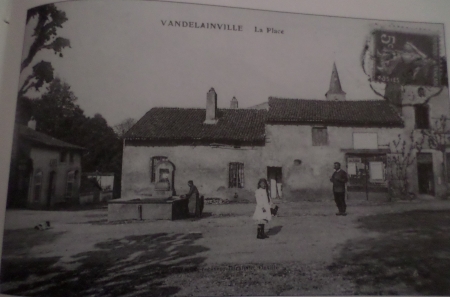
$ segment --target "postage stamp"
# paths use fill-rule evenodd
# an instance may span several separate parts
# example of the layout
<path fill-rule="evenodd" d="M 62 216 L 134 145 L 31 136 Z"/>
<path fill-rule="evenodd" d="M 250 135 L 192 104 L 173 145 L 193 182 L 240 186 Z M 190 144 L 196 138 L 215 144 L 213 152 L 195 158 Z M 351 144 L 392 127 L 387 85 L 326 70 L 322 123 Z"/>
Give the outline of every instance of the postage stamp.
<path fill-rule="evenodd" d="M 439 36 L 430 34 L 399 32 L 379 29 L 372 32 L 374 55 L 373 64 L 373 80 L 382 83 L 390 82 L 405 85 L 440 86 L 440 75 Z"/>

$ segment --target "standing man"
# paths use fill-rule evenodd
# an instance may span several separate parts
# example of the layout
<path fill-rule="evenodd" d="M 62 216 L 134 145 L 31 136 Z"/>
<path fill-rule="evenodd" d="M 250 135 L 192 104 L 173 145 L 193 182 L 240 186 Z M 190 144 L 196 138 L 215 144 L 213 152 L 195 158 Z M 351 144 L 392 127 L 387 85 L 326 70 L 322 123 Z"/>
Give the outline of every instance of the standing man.
<path fill-rule="evenodd" d="M 199 192 L 197 188 L 194 184 L 192 180 L 190 180 L 189 182 L 188 180 L 188 185 L 190 188 L 189 192 L 185 196 L 186 199 L 190 199 L 192 197 L 191 196 L 195 195 L 195 217 L 200 217 L 201 215 L 203 206 L 201 202 L 202 202 L 200 197 Z M 189 213 L 188 203 L 186 203 L 186 212 Z"/>
<path fill-rule="evenodd" d="M 335 171 L 333 174 L 330 180 L 333 184 L 333 191 L 336 205 L 337 205 L 339 212 L 335 214 L 345 216 L 346 214 L 345 190 L 345 184 L 348 180 L 347 173 L 340 168 L 340 163 L 335 161 L 334 166 Z"/>

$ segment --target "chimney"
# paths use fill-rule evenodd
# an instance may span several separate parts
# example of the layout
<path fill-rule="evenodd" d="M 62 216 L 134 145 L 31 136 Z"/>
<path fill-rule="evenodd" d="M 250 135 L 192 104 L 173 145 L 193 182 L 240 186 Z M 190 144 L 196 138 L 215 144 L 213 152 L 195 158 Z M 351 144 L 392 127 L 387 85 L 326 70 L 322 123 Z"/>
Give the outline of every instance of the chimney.
<path fill-rule="evenodd" d="M 31 118 L 28 122 L 27 126 L 31 129 L 36 130 L 36 121 L 32 116 Z"/>
<path fill-rule="evenodd" d="M 233 109 L 238 109 L 238 100 L 235 98 L 237 97 L 233 97 L 230 104 L 230 108 Z"/>
<path fill-rule="evenodd" d="M 213 87 L 208 91 L 207 95 L 206 108 L 206 117 L 204 123 L 205 124 L 216 124 L 217 122 L 217 95 Z"/>

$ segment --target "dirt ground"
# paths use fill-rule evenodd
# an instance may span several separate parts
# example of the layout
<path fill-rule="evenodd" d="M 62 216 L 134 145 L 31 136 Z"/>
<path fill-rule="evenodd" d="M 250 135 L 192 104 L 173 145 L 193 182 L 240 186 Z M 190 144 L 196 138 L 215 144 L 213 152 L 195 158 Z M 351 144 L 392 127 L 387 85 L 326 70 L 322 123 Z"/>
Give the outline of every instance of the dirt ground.
<path fill-rule="evenodd" d="M 424 295 L 450 295 L 450 218 L 450 201 L 420 201 L 384 203 L 349 202 L 347 217 L 337 216 L 333 200 L 321 202 L 280 202 L 279 216 L 272 221 L 268 239 L 256 240 L 256 226 L 251 219 L 255 204 L 205 205 L 204 218 L 174 221 L 143 221 L 107 223 L 107 209 L 71 211 L 47 211 L 9 210 L 6 215 L 1 277 L 1 293 L 28 296 L 173 296 L 256 295 Z M 38 231 L 32 228 L 41 221 L 51 221 L 51 229 Z"/>

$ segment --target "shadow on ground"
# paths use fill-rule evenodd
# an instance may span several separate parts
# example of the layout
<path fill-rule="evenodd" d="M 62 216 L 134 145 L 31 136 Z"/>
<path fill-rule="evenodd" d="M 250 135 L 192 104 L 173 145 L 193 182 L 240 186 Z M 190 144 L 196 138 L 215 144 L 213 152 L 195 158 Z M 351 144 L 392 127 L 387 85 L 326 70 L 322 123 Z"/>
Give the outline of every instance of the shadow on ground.
<path fill-rule="evenodd" d="M 387 294 L 391 295 L 406 294 L 441 295 L 450 295 L 450 240 L 450 211 L 432 211 L 419 210 L 402 213 L 378 215 L 364 217 L 359 220 L 360 227 L 367 230 L 380 232 L 381 236 L 349 241 L 343 246 L 340 256 L 329 268 L 332 272 L 342 274 L 355 283 L 357 289 L 356 294 L 372 295 Z"/>
<path fill-rule="evenodd" d="M 7 258 L 2 261 L 2 283 L 14 281 L 18 284 L 13 288 L 5 289 L 2 284 L 2 293 L 15 295 L 34 296 L 169 296 L 179 292 L 181 288 L 174 286 L 166 286 L 164 280 L 166 276 L 196 271 L 198 267 L 206 259 L 196 254 L 209 250 L 195 243 L 202 235 L 170 234 L 161 233 L 141 236 L 129 236 L 119 240 L 112 240 L 96 244 L 96 250 L 75 255 L 72 263 L 67 263 L 65 268 L 59 265 L 58 258 Z"/>
<path fill-rule="evenodd" d="M 267 232 L 267 235 L 272 236 L 273 236 L 279 233 L 281 230 L 283 226 L 276 226 L 272 228 Z"/>

